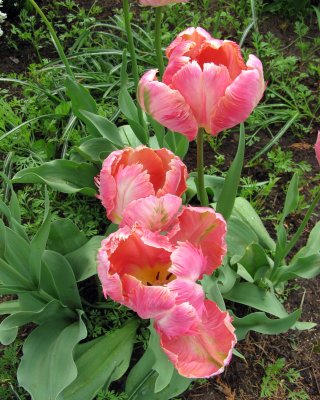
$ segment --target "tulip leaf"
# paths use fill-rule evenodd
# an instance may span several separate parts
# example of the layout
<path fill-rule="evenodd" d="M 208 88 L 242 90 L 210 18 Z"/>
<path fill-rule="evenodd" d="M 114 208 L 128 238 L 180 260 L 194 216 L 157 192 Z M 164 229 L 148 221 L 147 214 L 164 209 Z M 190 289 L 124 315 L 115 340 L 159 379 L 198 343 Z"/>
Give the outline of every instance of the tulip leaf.
<path fill-rule="evenodd" d="M 286 317 L 288 315 L 283 306 L 274 294 L 259 287 L 252 283 L 246 282 L 242 283 L 236 283 L 233 287 L 229 292 L 222 294 L 225 299 L 249 306 L 256 309 L 263 311 L 280 318 Z"/>
<path fill-rule="evenodd" d="M 142 143 L 137 137 L 132 129 L 130 125 L 123 125 L 118 128 L 119 132 L 120 135 L 125 146 L 127 146 L 135 148 L 141 145 Z"/>
<path fill-rule="evenodd" d="M 254 243 L 258 243 L 258 238 L 255 232 L 244 222 L 240 219 L 232 216 L 227 223 L 227 235 L 226 240 L 227 244 L 228 254 L 231 258 L 231 262 L 232 264 L 237 262 L 243 257 L 248 246 Z"/>
<path fill-rule="evenodd" d="M 76 348 L 75 357 L 75 361 L 78 373 L 76 378 L 58 397 L 59 400 L 89 400 L 93 399 L 101 388 L 108 386 L 111 382 L 120 378 L 125 373 L 128 368 L 135 339 L 135 334 L 137 326 L 137 321 L 131 321 L 121 328 L 89 342 L 80 345 Z"/>
<path fill-rule="evenodd" d="M 164 145 L 174 153 L 182 159 L 183 159 L 187 152 L 189 147 L 189 140 L 183 135 L 179 133 L 170 131 L 165 135 Z"/>
<path fill-rule="evenodd" d="M 270 236 L 257 213 L 248 201 L 241 197 L 236 198 L 233 210 L 233 215 L 244 222 L 255 234 L 258 238 L 260 244 L 264 247 L 273 251 L 275 250 L 275 242 Z"/>
<path fill-rule="evenodd" d="M 71 220 L 67 219 L 59 219 L 52 222 L 50 226 L 50 231 L 47 246 L 49 249 L 57 252 L 63 255 L 71 252 L 76 250 L 82 246 L 88 241 L 85 235 Z"/>
<path fill-rule="evenodd" d="M 300 257 L 293 260 L 290 264 L 286 266 L 279 266 L 275 272 L 273 280 L 278 284 L 282 282 L 286 282 L 286 281 L 300 277 L 306 279 L 310 279 L 316 277 L 320 272 L 320 253 L 316 254 L 312 254 L 308 256 L 304 257 Z"/>
<path fill-rule="evenodd" d="M 15 183 L 44 183 L 56 190 L 65 193 L 76 193 L 78 192 L 90 196 L 96 196 L 96 188 L 94 182 L 94 177 L 98 174 L 98 170 L 95 166 L 85 163 L 78 163 L 68 160 L 57 159 L 43 164 L 41 166 L 29 168 L 20 171 L 11 179 Z"/>
<path fill-rule="evenodd" d="M 85 110 L 98 115 L 98 111 L 96 103 L 94 99 L 91 95 L 89 91 L 82 85 L 71 78 L 67 77 L 65 84 L 66 88 L 66 94 L 70 97 L 74 114 L 77 116 L 79 109 Z"/>
<path fill-rule="evenodd" d="M 246 335 L 249 331 L 253 331 L 265 334 L 273 335 L 286 332 L 295 325 L 301 314 L 301 310 L 299 309 L 294 312 L 282 318 L 276 319 L 272 319 L 268 318 L 264 312 L 258 312 L 252 313 L 242 318 L 234 317 L 233 320 L 233 325 L 235 326 L 237 339 L 240 340 L 244 339 Z"/>
<path fill-rule="evenodd" d="M 1 303 L 0 304 L 0 315 L 11 314 L 21 311 L 21 308 L 19 300 L 12 300 L 10 301 L 4 301 Z"/>
<path fill-rule="evenodd" d="M 78 152 L 85 160 L 97 163 L 99 163 L 105 159 L 109 154 L 118 149 L 110 141 L 104 138 L 92 138 L 84 141 L 81 145 L 77 147 L 73 147 L 73 150 Z"/>
<path fill-rule="evenodd" d="M 319 254 L 320 252 L 320 221 L 316 223 L 316 224 L 311 231 L 308 238 L 306 246 L 305 246 L 297 252 L 292 261 L 295 261 L 297 258 L 304 257 L 314 254 Z"/>
<path fill-rule="evenodd" d="M 82 281 L 96 274 L 97 265 L 96 260 L 98 250 L 101 245 L 101 241 L 105 238 L 102 236 L 94 236 L 86 243 L 81 247 L 74 251 L 69 253 L 65 256 L 72 268 L 77 282 Z"/>
<path fill-rule="evenodd" d="M 216 208 L 217 212 L 221 213 L 226 220 L 228 220 L 232 212 L 232 211 L 236 197 L 239 184 L 243 165 L 244 158 L 245 142 L 245 136 L 244 125 L 245 124 L 241 123 L 240 128 L 240 135 L 238 147 L 236 155 L 227 173 L 222 191 L 218 199 Z"/>
<path fill-rule="evenodd" d="M 29 392 L 33 400 L 56 400 L 58 396 L 77 376 L 77 369 L 73 357 L 74 348 L 78 342 L 86 337 L 86 328 L 80 317 L 78 321 L 72 322 L 68 319 L 60 318 L 55 318 L 42 324 L 33 331 L 26 340 L 23 347 L 23 356 L 17 372 L 18 381 L 21 386 Z"/>
<path fill-rule="evenodd" d="M 299 190 L 298 186 L 299 182 L 299 174 L 295 173 L 292 178 L 289 185 L 286 196 L 284 208 L 283 210 L 282 221 L 283 222 L 287 215 L 288 215 L 293 212 L 296 208 L 298 204 L 299 200 Z"/>
<path fill-rule="evenodd" d="M 245 277 L 241 275 L 243 278 L 250 281 L 253 282 L 256 274 L 259 269 L 265 267 L 267 269 L 271 267 L 269 260 L 263 248 L 259 244 L 255 243 L 250 243 L 252 244 L 248 245 L 243 256 L 237 263 L 238 269 L 243 267 L 245 272 L 249 274 L 249 279 L 244 278 Z"/>

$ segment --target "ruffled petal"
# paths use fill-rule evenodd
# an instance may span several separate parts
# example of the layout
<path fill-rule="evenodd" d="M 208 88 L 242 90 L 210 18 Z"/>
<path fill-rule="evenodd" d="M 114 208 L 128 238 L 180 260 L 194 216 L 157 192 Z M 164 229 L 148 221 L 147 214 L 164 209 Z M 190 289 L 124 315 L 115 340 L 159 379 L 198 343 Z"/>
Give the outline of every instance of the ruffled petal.
<path fill-rule="evenodd" d="M 105 169 L 102 169 L 99 176 L 95 177 L 95 182 L 99 190 L 99 195 L 96 196 L 101 200 L 102 205 L 106 208 L 107 216 L 110 220 L 113 218 L 113 213 L 115 206 L 116 197 L 117 191 L 115 180 L 113 176 Z"/>
<path fill-rule="evenodd" d="M 261 79 L 261 72 L 257 69 L 251 69 L 249 70 L 243 70 L 240 74 L 226 90 L 225 96 L 221 98 L 211 118 L 211 134 L 215 135 L 219 132 L 232 127 L 242 122 L 247 119 L 262 97 L 264 88 L 264 83 Z"/>
<path fill-rule="evenodd" d="M 204 303 L 205 307 L 205 311 L 202 316 L 202 321 L 199 327 L 199 333 L 195 335 L 182 335 L 174 337 L 168 337 L 163 331 L 159 330 L 161 346 L 180 374 L 188 378 L 207 378 L 222 373 L 226 365 L 229 364 L 232 354 L 232 350 L 236 342 L 236 337 L 234 333 L 234 328 L 231 324 L 231 318 L 227 312 L 222 312 L 217 305 L 209 300 Z"/>
<path fill-rule="evenodd" d="M 195 28 L 191 27 L 185 30 L 179 34 L 175 40 L 168 46 L 166 50 L 166 54 L 167 58 L 171 58 L 173 52 L 176 47 L 181 45 L 181 43 L 188 41 L 195 44 L 192 46 L 193 52 L 190 48 L 190 52 L 186 55 L 194 58 L 195 54 L 197 54 L 203 43 L 207 40 L 213 39 L 207 31 L 200 27 Z"/>
<path fill-rule="evenodd" d="M 180 210 L 182 203 L 181 198 L 170 194 L 167 194 L 162 197 L 158 198 L 154 196 L 151 196 L 131 202 L 124 211 L 123 218 L 120 227 L 126 225 L 131 227 L 137 224 L 137 225 L 154 232 L 165 232 L 171 230 L 172 226 L 177 222 L 177 216 Z"/>
<path fill-rule="evenodd" d="M 204 302 L 205 296 L 203 291 L 202 286 L 196 283 L 191 280 L 185 279 L 179 277 L 172 281 L 167 285 L 170 291 L 174 293 L 175 297 L 176 304 L 188 303 L 194 307 L 200 318 L 202 314 L 204 307 Z"/>
<path fill-rule="evenodd" d="M 139 83 L 138 90 L 138 99 L 141 106 L 145 112 L 149 114 L 157 121 L 169 129 L 185 135 L 190 141 L 196 138 L 198 126 L 189 105 L 185 103 L 184 99 L 178 91 L 173 90 L 163 83 L 155 80 L 156 70 L 152 70 L 144 74 Z"/>
<path fill-rule="evenodd" d="M 121 221 L 124 210 L 129 205 L 131 201 L 154 194 L 154 188 L 150 181 L 150 177 L 146 170 L 143 171 L 143 166 L 139 164 L 125 166 L 119 170 L 115 178 L 115 184 L 117 191 L 115 202 L 115 206 L 108 216 L 111 221 L 118 224 Z"/>
<path fill-rule="evenodd" d="M 222 264 L 223 257 L 226 253 L 226 245 L 225 241 L 226 229 L 226 224 L 222 216 L 211 208 L 207 207 L 184 207 L 178 219 L 180 227 L 180 230 L 169 240 L 174 244 L 187 241 L 197 248 L 201 249 L 203 256 L 206 256 L 207 264 L 204 274 L 210 274 Z"/>

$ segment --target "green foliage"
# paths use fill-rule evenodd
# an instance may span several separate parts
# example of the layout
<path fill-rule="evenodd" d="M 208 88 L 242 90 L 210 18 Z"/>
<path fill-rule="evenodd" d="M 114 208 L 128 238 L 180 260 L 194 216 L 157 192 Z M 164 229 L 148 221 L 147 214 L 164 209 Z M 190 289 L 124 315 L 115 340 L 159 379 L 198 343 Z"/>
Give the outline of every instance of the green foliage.
<path fill-rule="evenodd" d="M 293 368 L 286 367 L 286 360 L 283 358 L 279 358 L 273 363 L 266 366 L 263 361 L 261 365 L 265 370 L 265 374 L 262 381 L 261 385 L 260 398 L 273 399 L 279 395 L 286 396 L 287 399 L 294 400 L 307 400 L 310 398 L 303 388 L 302 390 L 299 386 L 301 378 L 301 376 L 299 372 Z"/>

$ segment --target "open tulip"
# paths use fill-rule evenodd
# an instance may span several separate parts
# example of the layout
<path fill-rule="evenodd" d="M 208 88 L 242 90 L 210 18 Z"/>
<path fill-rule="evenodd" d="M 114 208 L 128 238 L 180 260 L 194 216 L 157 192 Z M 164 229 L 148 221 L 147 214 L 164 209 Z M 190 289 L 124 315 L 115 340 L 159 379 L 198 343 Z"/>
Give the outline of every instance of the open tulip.
<path fill-rule="evenodd" d="M 318 161 L 318 162 L 320 166 L 320 131 L 318 131 L 317 142 L 316 140 L 315 149 L 316 157 Z"/>
<path fill-rule="evenodd" d="M 140 4 L 144 6 L 147 6 L 158 7 L 170 4 L 173 4 L 187 2 L 190 0 L 139 0 Z"/>
<path fill-rule="evenodd" d="M 102 284 L 104 294 L 136 311 L 141 318 L 154 318 L 154 326 L 159 334 L 162 347 L 181 375 L 189 377 L 206 377 L 221 373 L 225 365 L 229 362 L 234 344 L 236 340 L 230 317 L 226 312 L 222 312 L 213 302 L 204 300 L 204 294 L 201 286 L 196 282 L 206 269 L 206 258 L 200 249 L 187 242 L 181 243 L 173 247 L 167 238 L 149 231 L 138 230 L 124 226 L 104 240 L 98 254 L 98 274 Z"/>
<path fill-rule="evenodd" d="M 182 133 L 190 140 L 195 139 L 199 128 L 204 128 L 208 133 L 215 135 L 221 131 L 232 127 L 244 121 L 254 109 L 262 97 L 265 87 L 262 64 L 256 56 L 250 55 L 246 64 L 244 63 L 239 46 L 234 42 L 227 40 L 220 40 L 212 38 L 210 34 L 201 28 L 189 28 L 178 36 L 167 49 L 168 64 L 163 75 L 163 81 L 159 82 L 156 77 L 157 70 L 153 69 L 144 74 L 139 83 L 138 90 L 138 99 L 142 108 L 156 120 L 169 129 Z"/>
<path fill-rule="evenodd" d="M 168 193 L 181 196 L 186 189 L 187 169 L 180 159 L 167 149 L 154 150 L 141 145 L 137 149 L 127 148 L 111 153 L 107 159 L 103 162 L 102 170 L 96 178 L 96 183 L 99 188 L 99 197 L 107 211 L 107 216 L 112 222 L 117 223 L 121 221 L 125 208 L 129 205 L 131 201 L 152 195 L 161 196 Z"/>

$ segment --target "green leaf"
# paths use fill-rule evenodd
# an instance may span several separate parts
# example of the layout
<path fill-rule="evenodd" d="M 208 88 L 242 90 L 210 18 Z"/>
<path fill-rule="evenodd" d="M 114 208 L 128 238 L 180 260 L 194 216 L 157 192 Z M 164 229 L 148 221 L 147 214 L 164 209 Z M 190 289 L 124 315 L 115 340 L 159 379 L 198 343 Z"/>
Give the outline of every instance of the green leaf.
<path fill-rule="evenodd" d="M 301 257 L 305 257 L 314 254 L 319 254 L 320 252 L 320 221 L 316 223 L 316 224 L 311 231 L 309 235 L 309 237 L 306 246 L 299 250 L 293 258 L 292 262 Z"/>
<path fill-rule="evenodd" d="M 237 263 L 238 267 L 242 266 L 249 275 L 251 279 L 249 281 L 253 282 L 255 276 L 257 272 L 260 268 L 266 267 L 266 270 L 272 267 L 271 266 L 269 260 L 263 248 L 259 244 L 255 243 L 251 243 L 246 249 L 243 257 L 239 259 Z M 238 274 L 247 280 L 249 280 L 243 277 L 241 274 Z"/>
<path fill-rule="evenodd" d="M 56 400 L 58 396 L 70 383 L 74 381 L 77 375 L 77 369 L 73 357 L 73 352 L 75 347 L 78 342 L 86 337 L 86 328 L 80 317 L 78 321 L 72 322 L 63 318 L 51 320 L 39 326 L 29 335 L 24 344 L 23 349 L 23 356 L 17 372 L 18 381 L 21 386 L 31 394 L 33 400 Z"/>
<path fill-rule="evenodd" d="M 142 144 L 142 143 L 137 137 L 132 129 L 130 125 L 123 125 L 118 128 L 120 136 L 125 146 L 129 146 L 135 148 Z"/>
<path fill-rule="evenodd" d="M 60 254 L 50 250 L 46 250 L 43 255 L 42 259 L 46 266 L 49 274 L 42 273 L 41 280 L 41 288 L 49 292 L 53 296 L 61 301 L 62 304 L 74 310 L 82 308 L 80 297 L 73 271 L 69 263 L 65 257 Z M 50 281 L 50 274 L 52 278 Z"/>
<path fill-rule="evenodd" d="M 97 270 L 97 264 L 96 259 L 98 250 L 101 246 L 101 241 L 106 237 L 100 236 L 93 236 L 88 242 L 78 249 L 70 253 L 66 254 L 66 258 L 70 264 L 72 268 L 77 282 L 82 281 L 96 274 Z"/>
<path fill-rule="evenodd" d="M 316 254 L 312 254 L 308 256 L 304 257 L 300 257 L 295 259 L 287 266 L 286 265 L 278 267 L 274 274 L 273 280 L 277 285 L 282 282 L 286 282 L 286 281 L 300 277 L 306 279 L 311 279 L 317 276 L 320 272 L 320 253 Z"/>
<path fill-rule="evenodd" d="M 240 219 L 247 225 L 248 225 L 258 238 L 260 244 L 264 247 L 273 251 L 275 250 L 275 243 L 264 226 L 260 218 L 254 209 L 248 201 L 243 198 L 240 197 L 236 198 L 233 211 L 233 215 L 239 219 Z"/>
<path fill-rule="evenodd" d="M 253 243 L 258 243 L 258 238 L 255 232 L 244 222 L 242 220 L 232 216 L 227 223 L 227 235 L 226 240 L 227 244 L 228 254 L 231 259 L 232 264 L 238 261 L 240 257 L 244 256 L 247 247 Z M 236 256 L 236 258 L 232 258 Z"/>
<path fill-rule="evenodd" d="M 164 141 L 164 146 L 168 148 L 178 156 L 182 159 L 183 159 L 187 152 L 189 147 L 189 140 L 183 135 L 179 133 L 170 131 L 166 134 Z"/>
<path fill-rule="evenodd" d="M 236 283 L 231 290 L 223 295 L 225 299 L 249 306 L 256 309 L 263 311 L 280 318 L 286 317 L 287 313 L 283 306 L 274 294 L 259 287 L 249 282 L 243 283 Z"/>
<path fill-rule="evenodd" d="M 93 162 L 99 163 L 105 159 L 109 154 L 117 149 L 110 141 L 104 138 L 93 138 L 84 141 L 81 145 L 77 147 L 73 147 L 73 150 L 78 152 L 85 160 Z"/>
<path fill-rule="evenodd" d="M 11 314 L 21 311 L 21 308 L 19 300 L 12 300 L 10 301 L 4 301 L 1 303 L 0 304 L 0 315 Z"/>
<path fill-rule="evenodd" d="M 267 317 L 265 313 L 261 312 L 252 313 L 242 318 L 234 317 L 233 320 L 233 324 L 236 329 L 236 335 L 239 341 L 240 340 L 244 339 L 246 335 L 249 331 L 253 331 L 265 334 L 273 335 L 282 333 L 286 332 L 295 325 L 301 314 L 301 310 L 299 309 L 285 317 L 278 319 L 271 319 Z"/>
<path fill-rule="evenodd" d="M 85 110 L 98 115 L 98 111 L 96 103 L 94 99 L 86 88 L 79 83 L 68 77 L 67 77 L 65 85 L 66 85 L 66 93 L 70 98 L 72 102 L 72 106 L 74 114 L 79 118 L 78 111 L 80 109 Z"/>
<path fill-rule="evenodd" d="M 78 163 L 68 160 L 59 159 L 48 162 L 38 167 L 28 168 L 20 171 L 13 177 L 12 181 L 15 183 L 44 183 L 57 190 L 64 193 L 75 193 L 79 192 L 89 196 L 96 196 L 96 188 L 94 182 L 94 177 L 98 174 L 98 170 L 95 166 L 85 163 Z"/>
<path fill-rule="evenodd" d="M 219 287 L 217 280 L 217 279 L 214 275 L 208 276 L 210 275 L 204 275 L 203 280 L 202 278 L 201 284 L 205 292 L 207 298 L 213 301 L 218 305 L 221 310 L 226 311 L 226 307 L 221 293 Z"/>
<path fill-rule="evenodd" d="M 219 291 L 223 294 L 229 292 L 233 287 L 237 281 L 238 277 L 236 273 L 228 264 L 229 263 L 224 263 L 218 270 L 217 285 L 218 283 Z"/>
<path fill-rule="evenodd" d="M 92 132 L 94 131 L 103 138 L 107 140 L 115 145 L 120 148 L 122 148 L 123 144 L 116 125 L 111 122 L 106 118 L 97 114 L 92 113 L 83 109 L 79 109 L 78 112 L 81 118 L 86 124 L 89 128 L 88 129 L 91 134 L 95 134 Z"/>
<path fill-rule="evenodd" d="M 299 186 L 298 188 L 299 180 L 299 174 L 295 173 L 292 178 L 290 182 L 286 196 L 284 208 L 282 218 L 282 222 L 283 222 L 287 215 L 288 215 L 293 212 L 296 208 L 298 204 L 299 200 Z"/>
<path fill-rule="evenodd" d="M 67 219 L 60 219 L 51 223 L 49 236 L 47 245 L 48 249 L 52 250 L 63 255 L 74 251 L 83 246 L 87 241 L 85 234 L 79 230 L 79 229 L 71 220 Z"/>
<path fill-rule="evenodd" d="M 236 155 L 234 159 L 226 176 L 224 185 L 221 193 L 217 202 L 217 206 L 216 210 L 224 216 L 225 220 L 228 220 L 232 212 L 232 211 L 236 197 L 239 184 L 243 165 L 244 158 L 245 142 L 245 135 L 244 126 L 243 122 L 240 126 L 240 135 L 238 147 Z"/>
<path fill-rule="evenodd" d="M 120 329 L 107 334 L 99 338 L 78 346 L 75 353 L 75 360 L 78 372 L 76 379 L 59 395 L 58 400 L 89 400 L 93 399 L 101 388 L 108 386 L 111 382 L 120 378 L 126 371 L 129 365 L 134 342 L 137 325 L 137 321 L 131 321 Z"/>

